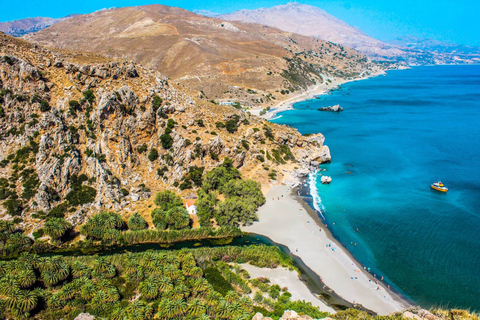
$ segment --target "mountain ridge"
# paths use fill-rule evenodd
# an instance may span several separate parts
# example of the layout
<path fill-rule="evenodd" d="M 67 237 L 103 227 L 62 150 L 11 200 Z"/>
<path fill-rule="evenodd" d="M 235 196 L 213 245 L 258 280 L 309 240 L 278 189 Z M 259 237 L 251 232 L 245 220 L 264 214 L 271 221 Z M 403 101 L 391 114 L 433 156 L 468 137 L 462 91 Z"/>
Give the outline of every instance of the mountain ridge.
<path fill-rule="evenodd" d="M 65 20 L 72 17 L 76 16 L 78 14 L 72 14 L 61 18 L 39 17 L 28 18 L 10 21 L 4 22 L 0 22 L 0 31 L 13 36 L 18 37 L 31 33 L 33 33 L 44 29 L 54 24 Z"/>
<path fill-rule="evenodd" d="M 34 34 L 27 35 L 25 39 L 41 45 L 60 48 L 76 48 L 113 57 L 122 57 L 130 59 L 162 72 L 175 81 L 197 91 L 199 95 L 208 100 L 238 102 L 244 107 L 259 106 L 273 106 L 293 91 L 305 90 L 309 87 L 326 81 L 331 78 L 353 79 L 378 72 L 379 68 L 363 55 L 352 49 L 310 37 L 283 31 L 276 28 L 239 22 L 230 22 L 218 19 L 205 17 L 186 10 L 158 5 L 151 5 L 139 7 L 129 7 L 103 11 L 75 17 L 57 24 Z"/>
<path fill-rule="evenodd" d="M 469 52 L 459 52 L 454 49 L 449 50 L 447 45 L 443 44 L 444 50 L 432 50 L 428 47 L 421 48 L 407 43 L 394 42 L 390 43 L 381 41 L 368 36 L 364 32 L 329 14 L 317 7 L 296 3 L 252 10 L 242 10 L 219 16 L 228 21 L 243 21 L 263 24 L 276 27 L 283 30 L 316 37 L 351 47 L 365 54 L 375 61 L 388 61 L 405 62 L 411 65 L 426 64 L 445 64 L 476 63 L 480 62 L 480 50 Z"/>

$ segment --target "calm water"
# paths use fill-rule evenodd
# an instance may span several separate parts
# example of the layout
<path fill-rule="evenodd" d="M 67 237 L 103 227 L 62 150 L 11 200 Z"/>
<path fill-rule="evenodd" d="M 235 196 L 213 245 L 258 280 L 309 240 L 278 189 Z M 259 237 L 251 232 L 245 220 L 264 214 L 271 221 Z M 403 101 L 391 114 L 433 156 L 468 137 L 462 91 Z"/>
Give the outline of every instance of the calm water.
<path fill-rule="evenodd" d="M 295 104 L 295 110 L 284 112 L 274 122 L 291 125 L 303 133 L 323 133 L 332 154 L 332 163 L 322 166 L 333 179 L 331 185 L 321 185 L 317 175 L 312 182 L 318 190 L 319 201 L 328 226 L 340 241 L 345 244 L 360 262 L 385 279 L 414 301 L 426 307 L 434 305 L 480 309 L 480 66 L 437 66 L 390 72 L 386 76 L 345 84 L 337 91 L 320 99 Z M 450 190 L 447 194 L 430 189 L 430 183 L 440 178 Z M 345 109 L 342 113 L 320 112 L 315 109 L 339 103 Z"/>

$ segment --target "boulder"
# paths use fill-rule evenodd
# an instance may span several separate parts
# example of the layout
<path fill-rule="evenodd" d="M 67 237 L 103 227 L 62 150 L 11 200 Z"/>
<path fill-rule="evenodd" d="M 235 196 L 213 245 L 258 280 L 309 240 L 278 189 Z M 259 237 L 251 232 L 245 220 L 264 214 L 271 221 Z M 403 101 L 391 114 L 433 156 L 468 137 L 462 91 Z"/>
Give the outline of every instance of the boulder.
<path fill-rule="evenodd" d="M 329 176 L 322 176 L 321 179 L 321 183 L 324 184 L 329 184 L 332 180 L 333 179 Z"/>
<path fill-rule="evenodd" d="M 316 110 L 321 111 L 326 111 L 335 112 L 339 112 L 343 111 L 343 107 L 342 107 L 339 105 L 333 105 L 335 106 L 323 107 Z"/>
<path fill-rule="evenodd" d="M 94 316 L 89 314 L 90 313 L 81 313 L 73 320 L 94 320 L 95 318 Z"/>

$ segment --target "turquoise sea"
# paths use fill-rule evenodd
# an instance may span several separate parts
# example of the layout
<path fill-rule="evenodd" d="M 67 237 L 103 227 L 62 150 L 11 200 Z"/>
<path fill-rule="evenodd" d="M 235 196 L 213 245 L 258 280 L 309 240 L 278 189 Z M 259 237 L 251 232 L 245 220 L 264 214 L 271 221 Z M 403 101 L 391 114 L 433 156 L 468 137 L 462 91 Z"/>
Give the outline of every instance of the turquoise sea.
<path fill-rule="evenodd" d="M 295 110 L 283 112 L 272 121 L 297 127 L 302 134 L 323 132 L 332 155 L 332 163 L 320 166 L 327 170 L 311 177 L 311 191 L 331 231 L 352 253 L 362 264 L 413 301 L 425 307 L 433 306 L 460 307 L 480 311 L 480 66 L 433 66 L 391 71 L 387 75 L 345 84 L 330 94 L 294 105 Z M 440 178 L 450 190 L 446 193 L 430 190 L 430 184 Z M 317 111 L 319 107 L 340 104 L 345 110 L 339 113 Z M 331 185 L 321 185 L 319 176 L 323 173 L 333 177 Z"/>

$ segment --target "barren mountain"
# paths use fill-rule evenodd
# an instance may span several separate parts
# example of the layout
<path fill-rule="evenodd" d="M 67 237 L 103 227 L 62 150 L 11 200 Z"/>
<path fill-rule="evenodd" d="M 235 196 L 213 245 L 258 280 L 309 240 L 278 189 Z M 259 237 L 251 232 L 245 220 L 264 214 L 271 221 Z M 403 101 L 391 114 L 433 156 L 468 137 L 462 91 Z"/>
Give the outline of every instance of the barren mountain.
<path fill-rule="evenodd" d="M 351 47 L 365 54 L 373 60 L 405 62 L 412 65 L 425 64 L 447 64 L 470 63 L 480 63 L 480 52 L 474 48 L 458 50 L 459 46 L 454 46 L 444 43 L 437 42 L 435 46 L 428 45 L 419 45 L 419 41 L 405 41 L 390 43 L 383 42 L 367 35 L 359 29 L 350 25 L 319 8 L 312 6 L 295 3 L 253 10 L 243 10 L 228 14 L 219 16 L 220 18 L 231 21 L 240 21 L 268 25 L 286 31 L 314 37 Z M 426 41 L 420 41 L 422 44 Z"/>
<path fill-rule="evenodd" d="M 125 214 L 151 212 L 152 193 L 166 189 L 183 190 L 183 196 L 194 196 L 193 171 L 197 176 L 218 166 L 228 156 L 247 179 L 251 178 L 265 185 L 285 178 L 296 168 L 301 171 L 309 167 L 330 159 L 328 147 L 323 146 L 323 135 L 302 136 L 293 128 L 270 123 L 229 106 L 218 106 L 189 96 L 187 92 L 173 86 L 165 76 L 129 61 L 108 59 L 98 55 L 64 51 L 52 51 L 0 33 L 0 203 L 0 218 L 5 220 L 20 215 L 27 231 L 41 223 L 45 217 L 61 213 L 74 225 L 82 223 L 85 217 L 102 210 L 109 209 Z"/>
<path fill-rule="evenodd" d="M 76 49 L 98 53 L 113 57 L 119 57 L 131 59 L 146 66 L 162 72 L 174 80 L 197 90 L 197 94 L 209 100 L 227 99 L 239 102 L 245 106 L 262 103 L 285 97 L 279 91 L 289 92 L 307 87 L 334 77 L 349 78 L 364 76 L 377 71 L 377 67 L 363 55 L 354 50 L 312 37 L 302 36 L 267 26 L 238 22 L 228 22 L 218 19 L 205 17 L 182 9 L 158 5 L 113 9 L 75 17 L 54 25 L 35 34 L 28 35 L 27 39 L 35 43 L 57 48 Z"/>
<path fill-rule="evenodd" d="M 72 16 L 68 16 L 61 18 L 54 19 L 56 18 L 42 17 L 28 18 L 6 22 L 0 22 L 0 31 L 13 36 L 22 36 L 26 34 L 36 32 L 56 23 L 63 21 L 67 19 Z"/>
<path fill-rule="evenodd" d="M 288 3 L 290 4 L 276 6 L 269 8 L 262 8 L 254 10 L 242 10 L 219 16 L 220 18 L 231 21 L 240 21 L 261 24 L 276 27 L 282 30 L 309 36 L 313 36 L 331 42 L 348 46 L 366 54 L 371 57 L 395 57 L 404 53 L 401 49 L 373 38 L 367 35 L 359 29 L 348 24 L 317 7 L 296 3 Z"/>

